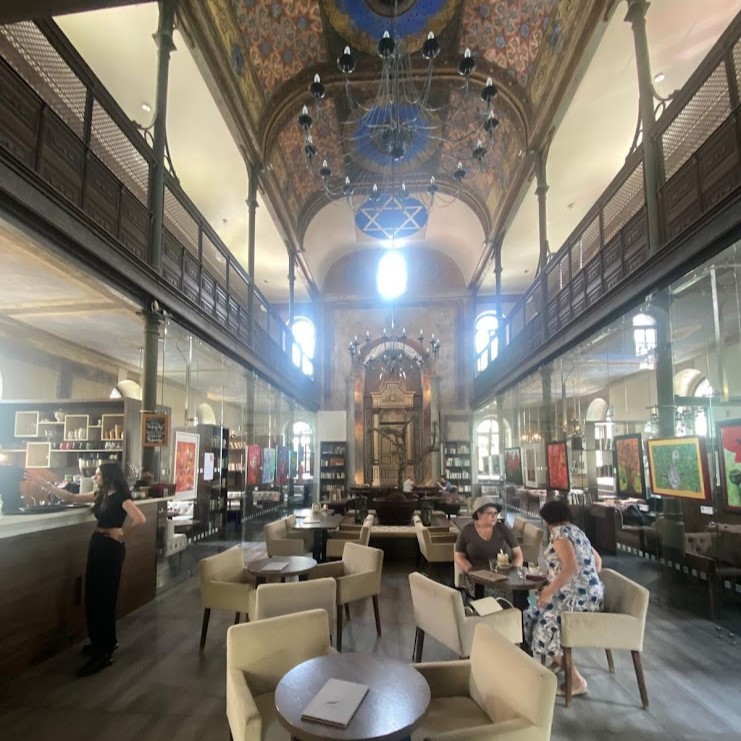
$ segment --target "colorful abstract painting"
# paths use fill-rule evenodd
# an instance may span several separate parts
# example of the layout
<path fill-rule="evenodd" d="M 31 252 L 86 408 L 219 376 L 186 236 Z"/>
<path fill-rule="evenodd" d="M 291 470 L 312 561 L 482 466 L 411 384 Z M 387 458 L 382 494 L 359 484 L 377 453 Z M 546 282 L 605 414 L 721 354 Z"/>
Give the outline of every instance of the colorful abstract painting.
<path fill-rule="evenodd" d="M 616 491 L 619 496 L 626 497 L 635 497 L 645 499 L 645 484 L 642 441 L 642 436 L 638 434 L 614 436 L 614 464 L 616 480 Z"/>
<path fill-rule="evenodd" d="M 275 481 L 276 463 L 276 449 L 270 448 L 263 448 L 262 469 L 262 484 L 271 484 Z"/>
<path fill-rule="evenodd" d="M 523 480 L 521 454 L 521 449 L 518 447 L 504 450 L 504 457 L 505 479 L 508 482 L 519 485 L 523 485 Z"/>
<path fill-rule="evenodd" d="M 723 421 L 718 426 L 718 438 L 720 442 L 720 461 L 721 483 L 724 498 L 723 505 L 726 510 L 741 511 L 741 419 Z"/>
<path fill-rule="evenodd" d="M 285 446 L 279 446 L 277 450 L 277 461 L 276 484 L 280 486 L 286 485 L 288 481 L 289 457 L 289 449 Z"/>
<path fill-rule="evenodd" d="M 195 498 L 197 490 L 198 468 L 199 434 L 176 431 L 175 436 L 174 460 L 173 467 L 175 482 L 175 497 L 179 499 Z"/>
<path fill-rule="evenodd" d="M 704 501 L 710 498 L 709 471 L 707 458 L 705 452 L 704 440 L 699 437 L 675 438 L 648 440 L 648 452 L 651 483 L 651 488 L 654 494 L 692 499 Z"/>
<path fill-rule="evenodd" d="M 247 448 L 247 472 L 246 481 L 248 485 L 257 485 L 261 483 L 261 478 L 260 474 L 261 466 L 261 448 L 257 445 L 249 445 Z"/>
<path fill-rule="evenodd" d="M 565 491 L 570 490 L 567 448 L 566 441 L 550 442 L 547 447 L 548 469 L 548 487 L 554 489 Z"/>

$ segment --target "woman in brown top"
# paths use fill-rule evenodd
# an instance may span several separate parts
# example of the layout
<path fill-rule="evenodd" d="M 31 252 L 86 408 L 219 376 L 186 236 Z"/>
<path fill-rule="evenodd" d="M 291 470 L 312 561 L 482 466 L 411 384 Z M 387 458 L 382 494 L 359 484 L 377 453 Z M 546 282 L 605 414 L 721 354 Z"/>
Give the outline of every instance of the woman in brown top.
<path fill-rule="evenodd" d="M 512 530 L 504 523 L 498 521 L 500 508 L 487 497 L 479 497 L 474 501 L 472 517 L 474 521 L 464 526 L 459 535 L 454 548 L 454 558 L 456 566 L 464 573 L 479 569 L 488 569 L 490 560 L 496 560 L 500 550 L 507 554 L 512 565 L 520 567 L 523 563 L 523 553 Z"/>
<path fill-rule="evenodd" d="M 86 616 L 90 642 L 82 651 L 89 659 L 78 671 L 79 677 L 95 673 L 112 664 L 112 654 L 118 646 L 115 627 L 117 598 L 122 568 L 125 555 L 125 536 L 134 528 L 145 522 L 145 516 L 132 500 L 128 486 L 119 463 L 114 461 L 102 462 L 94 475 L 95 492 L 75 495 L 63 489 L 52 486 L 46 479 L 27 471 L 26 478 L 34 482 L 40 487 L 42 495 L 48 498 L 51 494 L 66 502 L 89 502 L 93 503 L 92 512 L 99 523 L 90 540 L 86 572 L 85 593 Z M 123 526 L 128 516 L 131 524 L 124 530 Z"/>

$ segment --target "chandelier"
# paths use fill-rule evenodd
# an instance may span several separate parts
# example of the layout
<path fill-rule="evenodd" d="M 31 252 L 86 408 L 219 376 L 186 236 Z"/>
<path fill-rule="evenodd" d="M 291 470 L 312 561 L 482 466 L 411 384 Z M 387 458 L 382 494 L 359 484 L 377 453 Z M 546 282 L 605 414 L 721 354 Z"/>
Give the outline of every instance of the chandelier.
<path fill-rule="evenodd" d="M 361 364 L 367 371 L 379 371 L 379 379 L 388 378 L 406 378 L 406 370 L 413 368 L 420 369 L 438 358 L 441 342 L 433 333 L 426 347 L 424 333 L 421 328 L 416 340 L 409 338 L 404 327 L 398 335 L 392 312 L 391 333 L 384 327 L 377 345 L 370 350 L 370 345 L 373 339 L 369 330 L 365 333 L 365 345 L 368 350 Z M 348 351 L 352 362 L 361 360 L 361 343 L 356 334 L 349 344 Z"/>
<path fill-rule="evenodd" d="M 318 178 L 327 197 L 331 199 L 345 198 L 355 212 L 364 205 L 393 212 L 402 226 L 409 221 L 407 211 L 420 202 L 429 210 L 435 202 L 446 206 L 458 198 L 465 178 L 471 167 L 483 169 L 499 122 L 493 110 L 497 91 L 490 77 L 480 91 L 481 107 L 472 120 L 461 120 L 463 106 L 451 101 L 451 87 L 434 83 L 434 61 L 441 51 L 439 42 L 431 31 L 422 46 L 419 59 L 414 59 L 406 53 L 403 39 L 395 36 L 398 2 L 394 2 L 394 13 L 390 19 L 391 31 L 385 31 L 377 46 L 381 67 L 375 95 L 361 99 L 354 95 L 350 84 L 358 62 L 350 47 L 346 46 L 336 61 L 344 82 L 345 97 L 336 99 L 336 108 L 340 114 L 339 135 L 343 161 L 333 162 L 331 153 L 319 151 L 311 132 L 323 125 L 328 131 L 333 125 L 323 119 L 322 101 L 326 95 L 326 89 L 317 73 L 309 87 L 314 109 L 304 105 L 298 117 L 298 124 L 303 133 L 303 149 L 309 170 Z M 467 48 L 457 65 L 463 96 L 469 95 L 469 82 L 477 63 Z M 357 82 L 360 89 L 367 90 L 367 75 Z M 470 157 L 461 155 L 461 147 L 468 146 Z M 453 143 L 453 155 L 444 147 L 444 143 Z M 387 239 L 398 232 L 393 226 Z"/>

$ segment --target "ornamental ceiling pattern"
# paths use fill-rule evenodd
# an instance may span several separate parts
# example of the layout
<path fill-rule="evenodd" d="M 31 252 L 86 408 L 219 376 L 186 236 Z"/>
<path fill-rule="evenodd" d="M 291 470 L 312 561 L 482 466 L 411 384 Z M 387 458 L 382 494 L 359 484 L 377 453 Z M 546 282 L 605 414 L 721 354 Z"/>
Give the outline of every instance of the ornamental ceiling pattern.
<path fill-rule="evenodd" d="M 459 160 L 467 171 L 462 186 L 474 203 L 485 232 L 504 217 L 498 212 L 511 188 L 519 192 L 526 174 L 521 155 L 534 145 L 530 138 L 536 129 L 541 138 L 551 124 L 542 112 L 563 94 L 565 72 L 579 52 L 575 42 L 610 0 L 595 0 L 595 6 L 582 0 L 398 0 L 398 17 L 389 18 L 390 0 L 207 0 L 209 11 L 217 24 L 231 72 L 239 82 L 264 166 L 281 177 L 277 187 L 282 203 L 275 205 L 294 226 L 298 238 L 319 207 L 322 182 L 316 172 L 325 158 L 332 171 L 333 190 L 339 193 L 345 174 L 365 188 L 376 181 L 377 173 L 389 166 L 360 135 L 369 115 L 384 116 L 375 99 L 380 66 L 376 46 L 383 31 L 391 28 L 422 69 L 419 49 L 432 29 L 442 48 L 433 68 L 444 76 L 432 82 L 438 86 L 430 119 L 416 129 L 406 156 L 392 165 L 408 183 L 425 184 L 433 173 L 448 191 L 456 186 L 451 176 Z M 499 122 L 489 143 L 482 126 L 486 110 L 479 94 L 489 74 L 500 91 L 492 107 Z M 358 65 L 350 80 L 353 97 L 361 106 L 353 111 L 335 61 L 346 44 L 351 48 Z M 304 152 L 304 138 L 296 118 L 305 103 L 315 121 L 310 131 L 317 151 L 309 169 Z M 465 48 L 470 48 L 477 65 L 466 96 L 456 68 Z M 315 72 L 319 70 L 327 87 L 325 99 L 316 107 L 307 89 Z M 490 149 L 480 164 L 471 154 L 478 137 Z"/>
<path fill-rule="evenodd" d="M 243 38 L 243 47 L 248 53 L 267 100 L 282 83 L 301 72 L 304 68 L 326 58 L 323 37 L 323 30 L 318 0 L 231 0 Z"/>
<path fill-rule="evenodd" d="M 539 47 L 549 23 L 556 0 L 523 0 L 517 3 L 510 0 L 472 0 L 464 3 L 460 49 L 470 48 L 480 54 L 488 61 L 506 70 L 517 79 L 520 84 L 526 87 Z"/>

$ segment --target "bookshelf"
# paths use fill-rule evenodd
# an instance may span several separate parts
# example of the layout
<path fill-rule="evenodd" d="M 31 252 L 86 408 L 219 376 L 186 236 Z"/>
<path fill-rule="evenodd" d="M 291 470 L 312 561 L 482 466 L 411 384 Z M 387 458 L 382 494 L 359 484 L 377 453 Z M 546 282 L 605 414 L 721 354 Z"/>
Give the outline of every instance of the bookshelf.
<path fill-rule="evenodd" d="M 445 474 L 453 486 L 457 487 L 459 493 L 470 495 L 472 489 L 471 466 L 471 444 L 467 441 L 446 441 L 443 446 L 443 454 Z"/>
<path fill-rule="evenodd" d="M 196 508 L 200 527 L 198 536 L 202 538 L 218 533 L 223 536 L 227 520 L 227 490 L 229 447 L 229 430 L 218 425 L 203 424 L 197 427 L 201 449 L 199 455 L 200 461 Z M 210 481 L 205 478 L 205 456 L 209 453 L 213 454 L 213 477 Z"/>
<path fill-rule="evenodd" d="M 345 441 L 323 441 L 320 446 L 320 494 L 319 499 L 329 499 L 330 489 L 339 487 L 346 493 L 346 460 L 347 446 Z"/>

